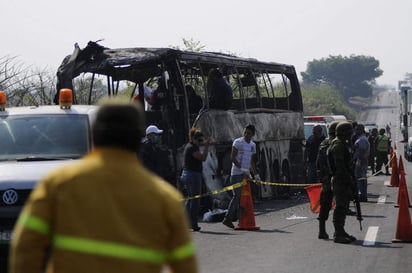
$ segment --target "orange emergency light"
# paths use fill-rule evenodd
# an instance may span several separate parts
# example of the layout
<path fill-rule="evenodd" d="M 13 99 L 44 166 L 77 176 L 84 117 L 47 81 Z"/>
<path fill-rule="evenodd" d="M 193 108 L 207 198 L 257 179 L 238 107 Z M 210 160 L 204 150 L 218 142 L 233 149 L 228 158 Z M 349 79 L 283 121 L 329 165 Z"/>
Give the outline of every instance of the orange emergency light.
<path fill-rule="evenodd" d="M 71 89 L 61 89 L 59 95 L 59 104 L 61 109 L 70 109 L 72 105 L 73 101 L 73 93 Z"/>
<path fill-rule="evenodd" d="M 6 96 L 5 92 L 0 90 L 0 111 L 4 111 L 5 110 L 6 102 Z"/>

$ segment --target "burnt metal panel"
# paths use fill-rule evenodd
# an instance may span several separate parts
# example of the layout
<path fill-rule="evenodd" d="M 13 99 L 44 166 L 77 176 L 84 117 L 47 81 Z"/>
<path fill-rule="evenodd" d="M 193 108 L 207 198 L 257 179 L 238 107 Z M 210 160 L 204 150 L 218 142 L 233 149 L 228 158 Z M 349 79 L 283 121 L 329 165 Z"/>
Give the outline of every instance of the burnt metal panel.
<path fill-rule="evenodd" d="M 264 112 L 260 113 L 238 112 L 232 111 L 210 110 L 203 113 L 194 126 L 200 127 L 206 136 L 210 136 L 218 143 L 224 143 L 233 141 L 234 139 L 242 136 L 244 127 L 249 124 L 253 124 L 256 128 L 256 134 L 254 137 L 254 142 L 259 142 L 267 140 L 300 139 L 304 140 L 304 135 L 295 135 L 303 132 L 303 129 L 296 128 L 296 126 L 303 126 L 303 114 L 299 112 L 288 112 L 268 113 Z M 298 122 L 300 119 L 302 122 Z"/>

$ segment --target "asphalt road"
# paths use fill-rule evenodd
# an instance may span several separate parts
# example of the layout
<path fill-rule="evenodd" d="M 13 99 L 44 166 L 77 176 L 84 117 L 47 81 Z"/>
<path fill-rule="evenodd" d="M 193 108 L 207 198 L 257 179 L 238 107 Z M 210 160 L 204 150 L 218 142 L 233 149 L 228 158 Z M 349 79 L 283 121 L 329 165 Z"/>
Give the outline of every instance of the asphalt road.
<path fill-rule="evenodd" d="M 348 216 L 345 227 L 348 233 L 353 235 L 358 239 L 355 243 L 347 245 L 334 243 L 332 239 L 328 240 L 321 240 L 317 238 L 318 228 L 317 214 L 312 213 L 309 208 L 308 199 L 304 194 L 288 200 L 269 200 L 259 204 L 254 204 L 256 225 L 260 227 L 260 231 L 242 231 L 232 230 L 219 223 L 200 223 L 201 232 L 192 232 L 197 250 L 201 273 L 229 273 L 233 272 L 286 273 L 308 272 L 327 273 L 367 272 L 382 273 L 394 272 L 405 273 L 412 271 L 412 243 L 393 243 L 398 225 L 398 214 L 399 208 L 394 207 L 398 199 L 398 188 L 386 186 L 390 181 L 390 176 L 373 176 L 369 171 L 368 186 L 368 203 L 361 203 L 364 218 L 361 231 L 355 216 Z M 398 92 L 380 92 L 370 101 L 369 105 L 365 105 L 365 110 L 360 116 L 362 120 L 375 121 L 380 127 L 391 126 L 393 144 L 397 149 L 397 163 L 403 152 L 403 146 L 399 129 L 399 101 Z M 412 164 L 403 159 L 406 175 L 407 188 L 411 197 L 412 183 L 407 174 L 412 174 Z M 331 220 L 332 212 L 327 225 L 327 231 L 331 238 L 334 230 Z M 407 217 L 401 217 L 401 228 L 408 221 Z"/>

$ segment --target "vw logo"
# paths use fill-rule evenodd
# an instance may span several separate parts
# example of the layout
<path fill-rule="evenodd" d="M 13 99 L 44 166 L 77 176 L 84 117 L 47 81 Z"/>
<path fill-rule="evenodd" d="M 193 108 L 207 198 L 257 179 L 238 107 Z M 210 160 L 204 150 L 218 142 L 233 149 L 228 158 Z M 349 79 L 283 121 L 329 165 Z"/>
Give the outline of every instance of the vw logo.
<path fill-rule="evenodd" d="M 4 203 L 8 205 L 11 205 L 16 203 L 18 199 L 18 194 L 15 190 L 11 189 L 7 189 L 3 194 L 2 198 Z"/>

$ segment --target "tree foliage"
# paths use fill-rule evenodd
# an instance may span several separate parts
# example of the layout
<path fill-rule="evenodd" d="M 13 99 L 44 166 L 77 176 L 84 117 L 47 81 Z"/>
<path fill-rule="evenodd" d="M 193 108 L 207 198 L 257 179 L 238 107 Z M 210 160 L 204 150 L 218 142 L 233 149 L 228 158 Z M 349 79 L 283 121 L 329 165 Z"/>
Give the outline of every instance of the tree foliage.
<path fill-rule="evenodd" d="M 304 83 L 318 84 L 327 83 L 336 87 L 346 101 L 353 96 L 369 97 L 372 93 L 372 86 L 375 82 L 375 79 L 383 74 L 383 72 L 379 67 L 379 61 L 372 57 L 360 55 L 352 55 L 349 57 L 338 55 L 340 56 L 331 56 L 317 60 L 315 59 L 307 64 L 307 68 L 305 72 L 301 72 L 302 79 Z"/>
<path fill-rule="evenodd" d="M 315 85 L 311 84 L 302 84 L 301 88 L 304 108 L 304 115 L 344 115 L 350 119 L 355 119 L 356 114 L 351 108 L 347 106 L 345 101 L 342 96 L 336 88 L 331 85 L 327 84 L 319 84 Z"/>

